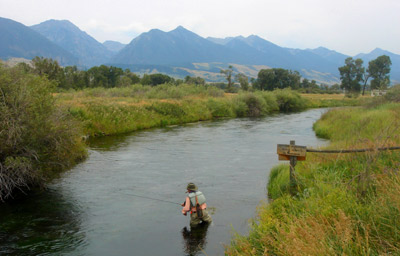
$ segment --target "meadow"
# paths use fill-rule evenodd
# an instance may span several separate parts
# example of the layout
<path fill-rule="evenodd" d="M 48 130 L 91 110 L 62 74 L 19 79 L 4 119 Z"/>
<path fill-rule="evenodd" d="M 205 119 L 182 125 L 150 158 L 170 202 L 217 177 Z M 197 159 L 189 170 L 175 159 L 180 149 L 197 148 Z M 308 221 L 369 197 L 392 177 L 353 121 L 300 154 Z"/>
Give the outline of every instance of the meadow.
<path fill-rule="evenodd" d="M 358 99 L 346 99 L 341 96 L 335 98 L 325 99 L 311 98 L 307 99 L 296 92 L 289 89 L 270 91 L 263 91 L 231 93 L 224 93 L 224 91 L 213 86 L 203 86 L 186 84 L 176 85 L 167 84 L 156 86 L 149 86 L 137 84 L 126 87 L 120 88 L 95 88 L 54 94 L 59 107 L 70 114 L 83 125 L 84 135 L 93 136 L 100 136 L 124 133 L 144 129 L 222 118 L 249 117 L 258 117 L 280 112 L 300 111 L 312 107 L 328 107 L 360 104 Z"/>
<path fill-rule="evenodd" d="M 259 206 L 257 217 L 252 221 L 249 236 L 236 235 L 226 250 L 226 255 L 400 255 L 400 202 L 399 151 L 382 151 L 374 150 L 366 153 L 335 154 L 307 153 L 307 160 L 296 165 L 296 190 L 290 192 L 289 179 L 289 166 L 285 164 L 278 165 L 271 170 L 268 185 L 269 204 L 265 203 Z M 384 98 L 376 98 L 358 107 L 331 109 L 313 126 L 317 135 L 330 140 L 329 149 L 342 149 L 379 148 L 400 145 L 400 89 L 398 85 Z"/>

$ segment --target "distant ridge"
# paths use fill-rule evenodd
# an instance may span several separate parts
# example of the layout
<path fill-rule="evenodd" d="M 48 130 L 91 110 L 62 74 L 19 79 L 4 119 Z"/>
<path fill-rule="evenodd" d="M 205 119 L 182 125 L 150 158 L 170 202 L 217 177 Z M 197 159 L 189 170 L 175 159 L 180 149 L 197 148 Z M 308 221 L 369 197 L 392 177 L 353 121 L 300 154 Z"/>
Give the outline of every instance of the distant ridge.
<path fill-rule="evenodd" d="M 89 67 L 103 64 L 109 61 L 113 53 L 100 43 L 86 33 L 82 31 L 76 26 L 68 20 L 49 20 L 30 27 L 53 42 L 69 52 L 78 58 L 81 66 Z"/>
<path fill-rule="evenodd" d="M 126 45 L 116 41 L 106 40 L 108 41 L 103 42 L 103 45 L 110 51 L 116 53 L 123 49 Z"/>
<path fill-rule="evenodd" d="M 259 70 L 267 68 L 284 68 L 298 71 L 304 77 L 322 83 L 331 84 L 340 82 L 338 68 L 344 65 L 344 61 L 348 56 L 321 46 L 315 49 L 297 49 L 285 48 L 268 41 L 256 35 L 221 38 L 210 37 L 204 38 L 180 26 L 168 32 L 154 29 L 141 34 L 126 45 L 113 41 L 107 41 L 102 44 L 67 20 L 49 20 L 33 26 L 29 27 L 9 19 L 0 18 L 0 58 L 6 60 L 14 57 L 29 59 L 39 56 L 56 59 L 63 65 L 77 65 L 81 68 L 87 68 L 104 64 L 128 68 L 141 74 L 160 72 L 181 78 L 187 75 L 204 77 L 207 81 L 224 81 L 223 76 L 219 73 L 220 69 L 225 69 L 231 64 L 236 72 L 241 72 L 251 77 L 256 77 Z M 388 55 L 392 61 L 391 75 L 392 82 L 400 82 L 400 56 L 378 48 L 369 53 L 356 55 L 352 58 L 360 58 L 364 60 L 364 66 L 367 67 L 369 61 L 381 55 Z"/>
<path fill-rule="evenodd" d="M 148 32 L 143 33 L 134 39 L 111 60 L 112 63 L 127 64 L 141 64 L 164 65 L 172 65 L 199 62 L 227 62 L 242 61 L 236 55 L 236 53 L 225 47 L 211 42 L 180 26 L 173 30 L 168 32 L 161 31 L 157 29 L 153 29 Z"/>
<path fill-rule="evenodd" d="M 57 60 L 62 65 L 74 65 L 78 63 L 78 58 L 74 56 L 70 53 L 52 42 L 42 35 L 28 27 L 18 22 L 8 19 L 0 17 L 0 58 L 6 60 L 12 58 L 19 58 L 32 59 L 37 56 L 40 56 Z"/>

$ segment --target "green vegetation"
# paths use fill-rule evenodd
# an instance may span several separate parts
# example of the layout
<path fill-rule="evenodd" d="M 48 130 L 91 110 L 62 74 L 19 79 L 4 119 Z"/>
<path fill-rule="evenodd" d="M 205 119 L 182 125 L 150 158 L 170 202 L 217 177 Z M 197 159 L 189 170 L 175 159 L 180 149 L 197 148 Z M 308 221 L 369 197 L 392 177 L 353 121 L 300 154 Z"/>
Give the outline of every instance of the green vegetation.
<path fill-rule="evenodd" d="M 377 58 L 377 59 L 370 61 L 366 73 L 363 65 L 363 60 L 359 59 L 354 60 L 354 59 L 350 57 L 345 60 L 345 65 L 339 68 L 341 83 L 341 88 L 345 89 L 348 95 L 359 95 L 361 88 L 361 82 L 364 82 L 362 94 L 363 96 L 365 91 L 367 83 L 369 78 L 373 78 L 370 85 L 371 89 L 386 89 L 390 83 L 390 75 L 389 77 L 391 62 L 390 57 L 383 55 Z"/>
<path fill-rule="evenodd" d="M 65 112 L 55 106 L 53 97 L 51 93 L 54 89 L 54 84 L 45 78 L 26 73 L 24 69 L 20 67 L 8 69 L 0 65 L 0 167 L 0 201 L 10 197 L 15 190 L 24 190 L 33 185 L 39 185 L 43 182 L 50 179 L 61 170 L 66 170 L 86 155 L 84 146 L 80 140 L 81 132 L 77 129 L 74 121 Z"/>
<path fill-rule="evenodd" d="M 292 196 L 289 190 L 289 169 L 287 165 L 279 165 L 271 170 L 268 191 L 272 203 L 259 206 L 258 216 L 252 223 L 248 237 L 237 235 L 226 249 L 226 255 L 400 255 L 400 200 L 399 151 L 373 151 L 367 153 L 335 154 L 307 153 L 307 161 L 299 162 L 296 167 L 297 193 Z M 376 98 L 361 107 L 334 109 L 325 114 L 313 127 L 319 136 L 331 139 L 330 149 L 375 148 L 400 145 L 400 118 L 399 87 L 395 86 L 384 98 Z"/>
<path fill-rule="evenodd" d="M 10 196 L 13 191 L 27 189 L 33 185 L 40 185 L 54 177 L 59 171 L 67 169 L 85 156 L 84 146 L 81 140 L 82 136 L 100 136 L 125 133 L 143 129 L 220 118 L 247 117 L 258 117 L 278 112 L 298 111 L 311 107 L 334 106 L 343 100 L 319 101 L 311 98 L 307 99 L 288 88 L 271 91 L 248 90 L 237 93 L 226 93 L 214 86 L 205 84 L 204 79 L 187 77 L 183 80 L 177 80 L 162 74 L 145 75 L 141 78 L 127 70 L 106 66 L 94 67 L 86 71 L 81 71 L 74 67 L 60 67 L 57 62 L 50 59 L 34 58 L 33 65 L 21 64 L 12 69 L 1 67 L 1 88 L 0 141 L 2 145 L 0 152 L 0 200 Z M 237 76 L 245 90 L 247 77 Z M 227 90 L 231 92 L 239 89 L 232 86 Z M 232 73 L 227 72 L 228 77 L 232 83 Z M 343 104 L 354 104 L 353 100 Z"/>
<path fill-rule="evenodd" d="M 276 112 L 300 111 L 309 106 L 310 102 L 290 89 L 278 90 L 271 92 L 243 92 L 236 95 L 226 95 L 223 91 L 212 86 L 201 86 L 182 84 L 177 86 L 169 84 L 160 85 L 155 87 L 136 84 L 128 87 L 107 89 L 101 88 L 87 89 L 77 92 L 60 93 L 56 96 L 58 104 L 69 110 L 69 113 L 82 123 L 85 134 L 90 136 L 124 133 L 147 128 L 178 124 L 218 118 L 247 117 L 245 116 L 257 117 Z"/>

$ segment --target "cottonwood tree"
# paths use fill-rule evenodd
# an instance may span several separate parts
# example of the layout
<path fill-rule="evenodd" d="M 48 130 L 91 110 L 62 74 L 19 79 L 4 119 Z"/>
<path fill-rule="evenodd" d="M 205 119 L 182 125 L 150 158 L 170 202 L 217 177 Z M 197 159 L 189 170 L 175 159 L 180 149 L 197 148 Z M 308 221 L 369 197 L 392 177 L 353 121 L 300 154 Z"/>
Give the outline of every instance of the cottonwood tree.
<path fill-rule="evenodd" d="M 226 79 L 228 83 L 227 86 L 227 90 L 228 92 L 232 90 L 233 82 L 232 80 L 233 68 L 231 64 L 228 68 L 229 69 L 223 70 L 221 68 L 220 73 L 223 74 L 224 74 Z"/>
<path fill-rule="evenodd" d="M 259 71 L 257 81 L 256 88 L 262 90 L 267 90 L 282 89 L 290 87 L 290 88 L 295 89 L 299 88 L 300 84 L 301 76 L 297 71 L 293 71 L 280 68 L 274 68 L 272 69 L 263 69 Z"/>
<path fill-rule="evenodd" d="M 362 67 L 363 62 L 360 58 L 355 60 L 351 57 L 350 57 L 345 60 L 345 65 L 343 66 L 338 68 L 340 73 L 341 84 L 341 88 L 346 90 L 346 93 L 350 94 L 353 93 L 359 94 L 361 89 L 361 87 L 360 83 L 363 79 L 363 77 L 365 70 L 363 66 Z"/>
<path fill-rule="evenodd" d="M 248 77 L 245 75 L 241 73 L 240 73 L 235 76 L 235 80 L 238 81 L 242 89 L 246 91 L 249 89 L 249 84 Z"/>
<path fill-rule="evenodd" d="M 383 55 L 381 56 L 380 56 L 376 59 L 369 62 L 368 72 L 373 79 L 372 81 L 371 79 L 371 89 L 386 89 L 390 83 L 390 78 L 389 74 L 391 69 L 391 64 L 392 64 L 389 56 Z"/>

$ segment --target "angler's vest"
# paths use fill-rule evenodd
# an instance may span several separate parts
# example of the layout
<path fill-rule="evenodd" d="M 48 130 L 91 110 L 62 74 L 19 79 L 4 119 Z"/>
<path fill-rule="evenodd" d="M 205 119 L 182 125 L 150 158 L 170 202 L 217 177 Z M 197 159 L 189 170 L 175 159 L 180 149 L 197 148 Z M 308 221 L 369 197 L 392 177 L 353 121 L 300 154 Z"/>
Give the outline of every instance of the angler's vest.
<path fill-rule="evenodd" d="M 188 197 L 189 197 L 191 204 L 191 205 L 193 208 L 196 204 L 196 200 L 195 195 L 197 195 L 197 198 L 200 205 L 204 204 L 206 201 L 206 199 L 202 192 L 198 191 L 197 192 L 193 192 L 189 193 Z"/>

